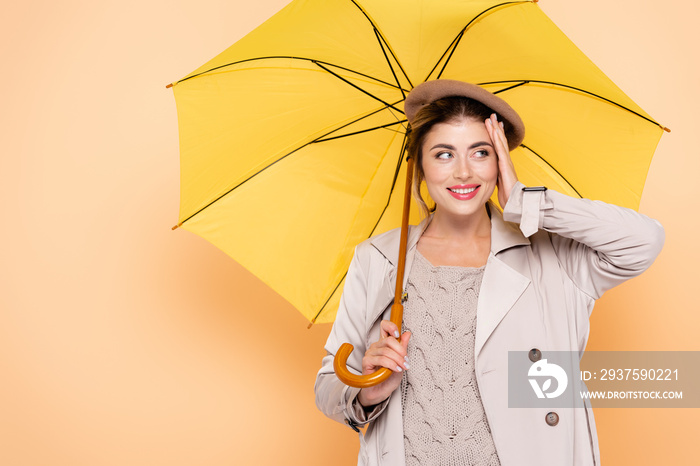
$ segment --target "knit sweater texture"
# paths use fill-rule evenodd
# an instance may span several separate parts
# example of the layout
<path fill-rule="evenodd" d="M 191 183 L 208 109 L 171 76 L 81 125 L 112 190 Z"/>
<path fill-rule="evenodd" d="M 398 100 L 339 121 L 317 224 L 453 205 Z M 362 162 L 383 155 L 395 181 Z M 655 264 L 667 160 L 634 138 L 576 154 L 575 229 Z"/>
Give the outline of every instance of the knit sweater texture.
<path fill-rule="evenodd" d="M 404 305 L 404 331 L 411 331 L 412 335 L 408 350 L 409 368 L 404 374 L 401 385 L 406 465 L 465 465 L 495 466 L 500 465 L 482 403 L 475 374 L 474 355 L 476 328 L 476 313 L 478 294 L 485 267 L 432 266 L 418 251 L 410 272 L 406 290 L 408 298 Z"/>

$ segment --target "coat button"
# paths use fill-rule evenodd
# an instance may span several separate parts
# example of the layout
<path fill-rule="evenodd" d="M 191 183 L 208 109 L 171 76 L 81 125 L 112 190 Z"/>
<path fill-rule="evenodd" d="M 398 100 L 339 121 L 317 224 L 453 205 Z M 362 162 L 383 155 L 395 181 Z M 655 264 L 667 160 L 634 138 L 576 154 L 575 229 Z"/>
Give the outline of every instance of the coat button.
<path fill-rule="evenodd" d="M 546 423 L 550 426 L 555 426 L 557 425 L 559 421 L 559 417 L 557 413 L 555 412 L 548 412 L 545 417 Z"/>
<path fill-rule="evenodd" d="M 538 348 L 534 348 L 529 351 L 528 357 L 532 362 L 536 362 L 540 360 L 542 356 L 541 352 Z"/>

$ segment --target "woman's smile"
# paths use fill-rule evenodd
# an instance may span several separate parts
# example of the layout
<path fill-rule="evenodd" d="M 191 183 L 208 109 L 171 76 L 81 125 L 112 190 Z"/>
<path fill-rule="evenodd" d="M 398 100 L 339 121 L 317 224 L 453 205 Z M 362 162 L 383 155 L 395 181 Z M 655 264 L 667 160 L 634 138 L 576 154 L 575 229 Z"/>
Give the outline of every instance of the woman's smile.
<path fill-rule="evenodd" d="M 463 200 L 467 200 L 473 198 L 477 193 L 478 188 L 479 190 L 479 185 L 461 185 L 457 186 L 453 186 L 446 189 L 457 199 Z"/>

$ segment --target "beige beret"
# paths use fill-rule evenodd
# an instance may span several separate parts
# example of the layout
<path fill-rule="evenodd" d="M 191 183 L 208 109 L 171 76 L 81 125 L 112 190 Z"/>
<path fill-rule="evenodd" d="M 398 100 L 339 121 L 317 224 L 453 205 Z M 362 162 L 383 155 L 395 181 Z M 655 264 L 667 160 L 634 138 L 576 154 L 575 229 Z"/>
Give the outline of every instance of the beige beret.
<path fill-rule="evenodd" d="M 405 100 L 404 109 L 409 124 L 421 108 L 441 98 L 459 96 L 467 97 L 480 102 L 490 108 L 510 124 L 511 130 L 506 133 L 510 150 L 512 150 L 520 145 L 524 139 L 525 127 L 520 117 L 511 106 L 499 97 L 477 85 L 460 81 L 444 79 L 423 82 L 411 90 Z"/>

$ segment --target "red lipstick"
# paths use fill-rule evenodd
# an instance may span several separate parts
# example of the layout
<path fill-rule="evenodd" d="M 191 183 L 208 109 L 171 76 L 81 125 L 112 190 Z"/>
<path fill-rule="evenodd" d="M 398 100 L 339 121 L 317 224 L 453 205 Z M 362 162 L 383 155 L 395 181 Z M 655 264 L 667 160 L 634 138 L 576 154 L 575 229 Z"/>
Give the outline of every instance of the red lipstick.
<path fill-rule="evenodd" d="M 467 185 L 456 185 L 446 188 L 451 195 L 455 198 L 459 200 L 467 200 L 471 199 L 476 196 L 481 185 L 472 184 Z"/>

